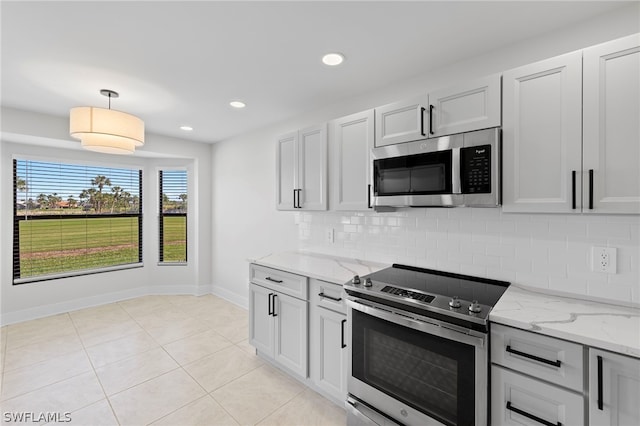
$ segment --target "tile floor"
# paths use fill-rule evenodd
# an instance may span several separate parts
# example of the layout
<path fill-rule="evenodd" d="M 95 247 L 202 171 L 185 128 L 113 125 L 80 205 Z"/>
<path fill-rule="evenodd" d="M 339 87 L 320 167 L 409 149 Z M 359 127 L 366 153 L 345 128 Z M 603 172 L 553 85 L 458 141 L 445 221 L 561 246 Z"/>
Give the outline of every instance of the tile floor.
<path fill-rule="evenodd" d="M 248 311 L 212 295 L 200 296 L 147 296 L 7 326 L 0 328 L 0 409 L 3 424 L 27 424 L 31 422 L 16 422 L 13 416 L 30 413 L 36 418 L 30 424 L 45 424 L 40 415 L 58 415 L 58 420 L 70 420 L 49 423 L 89 426 L 114 425 L 345 425 L 345 412 L 339 407 L 255 356 L 253 347 L 248 344 Z"/>

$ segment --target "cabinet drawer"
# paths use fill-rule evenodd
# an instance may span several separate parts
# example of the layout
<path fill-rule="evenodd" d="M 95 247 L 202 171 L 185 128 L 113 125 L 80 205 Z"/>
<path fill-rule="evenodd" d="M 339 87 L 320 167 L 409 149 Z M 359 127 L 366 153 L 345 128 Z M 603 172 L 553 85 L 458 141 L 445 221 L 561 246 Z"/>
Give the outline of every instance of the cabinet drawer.
<path fill-rule="evenodd" d="M 562 388 L 542 382 L 494 365 L 491 368 L 492 391 L 491 396 L 491 424 L 496 426 L 503 425 L 525 425 L 538 426 L 542 424 L 563 425 L 584 425 L 584 400 L 583 396 Z"/>
<path fill-rule="evenodd" d="M 302 276 L 279 270 L 258 265 L 250 264 L 250 282 L 263 286 L 303 300 L 307 300 L 308 293 L 307 282 L 307 277 Z"/>
<path fill-rule="evenodd" d="M 312 304 L 315 305 L 326 308 L 339 313 L 346 314 L 346 307 L 343 296 L 343 289 L 341 285 L 315 280 L 311 281 L 310 289 L 311 293 L 310 298 Z"/>
<path fill-rule="evenodd" d="M 583 346 L 573 343 L 538 334 L 496 324 L 491 324 L 491 362 L 528 374 L 534 377 L 554 383 L 582 392 L 583 388 Z"/>

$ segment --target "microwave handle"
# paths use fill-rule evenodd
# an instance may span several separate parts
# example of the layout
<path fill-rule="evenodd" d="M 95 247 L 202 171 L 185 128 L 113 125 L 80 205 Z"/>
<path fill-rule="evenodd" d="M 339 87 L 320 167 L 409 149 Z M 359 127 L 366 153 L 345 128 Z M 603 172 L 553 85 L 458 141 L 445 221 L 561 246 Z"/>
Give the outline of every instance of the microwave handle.
<path fill-rule="evenodd" d="M 460 159 L 461 157 L 460 152 L 460 148 L 452 148 L 452 165 L 451 169 L 452 177 L 451 175 L 452 187 L 452 194 L 461 194 L 461 168 Z"/>

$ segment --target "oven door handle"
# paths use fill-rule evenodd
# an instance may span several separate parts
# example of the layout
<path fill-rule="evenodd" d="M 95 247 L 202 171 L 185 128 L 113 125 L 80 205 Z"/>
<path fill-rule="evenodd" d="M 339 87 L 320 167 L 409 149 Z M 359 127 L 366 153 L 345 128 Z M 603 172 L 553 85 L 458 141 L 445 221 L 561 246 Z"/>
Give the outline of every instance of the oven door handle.
<path fill-rule="evenodd" d="M 428 322 L 409 317 L 405 314 L 395 313 L 390 310 L 391 308 L 376 303 L 355 298 L 351 296 L 348 296 L 344 299 L 349 307 L 364 313 L 396 324 L 414 329 L 418 331 L 481 348 L 486 346 L 486 334 L 479 333 L 483 336 L 477 336 L 470 334 L 472 330 L 466 331 L 453 329 L 456 326 L 450 325 L 445 322 L 429 318 Z"/>

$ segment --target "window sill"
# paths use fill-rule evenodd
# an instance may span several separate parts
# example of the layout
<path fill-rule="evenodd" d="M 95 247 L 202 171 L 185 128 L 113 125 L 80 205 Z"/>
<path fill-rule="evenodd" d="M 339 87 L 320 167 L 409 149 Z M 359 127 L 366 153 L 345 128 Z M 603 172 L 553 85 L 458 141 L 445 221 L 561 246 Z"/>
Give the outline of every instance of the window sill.
<path fill-rule="evenodd" d="M 116 271 L 132 269 L 144 267 L 144 263 L 135 263 L 133 264 L 129 264 L 93 269 L 82 270 L 65 272 L 56 274 L 43 275 L 25 278 L 13 279 L 13 285 L 18 285 L 22 284 L 53 280 L 76 277 Z"/>
<path fill-rule="evenodd" d="M 188 262 L 158 262 L 157 265 L 160 266 L 188 266 Z"/>

